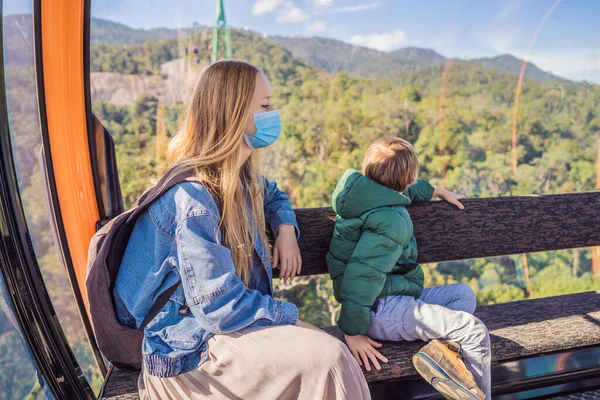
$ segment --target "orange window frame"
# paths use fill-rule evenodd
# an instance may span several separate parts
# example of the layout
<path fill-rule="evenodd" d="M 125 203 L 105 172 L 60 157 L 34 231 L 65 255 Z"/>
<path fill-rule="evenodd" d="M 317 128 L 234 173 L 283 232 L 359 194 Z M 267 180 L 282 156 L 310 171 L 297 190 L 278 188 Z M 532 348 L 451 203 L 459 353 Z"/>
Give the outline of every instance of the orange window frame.
<path fill-rule="evenodd" d="M 86 309 L 88 304 L 85 284 L 87 265 L 87 252 L 90 239 L 96 231 L 96 224 L 100 218 L 88 141 L 88 124 L 86 111 L 84 53 L 84 31 L 85 5 L 83 0 L 42 0 L 40 16 L 41 20 L 43 88 L 46 122 L 50 148 L 47 152 L 51 158 L 59 207 L 68 249 L 76 279 L 76 285 L 81 295 Z"/>

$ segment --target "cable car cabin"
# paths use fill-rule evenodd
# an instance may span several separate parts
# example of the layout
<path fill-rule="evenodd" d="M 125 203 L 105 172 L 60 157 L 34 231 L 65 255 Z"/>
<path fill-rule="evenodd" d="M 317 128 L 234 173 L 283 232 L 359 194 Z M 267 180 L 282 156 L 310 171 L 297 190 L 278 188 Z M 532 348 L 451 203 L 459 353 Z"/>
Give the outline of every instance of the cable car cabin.
<path fill-rule="evenodd" d="M 0 249 L 0 363 L 3 376 L 0 398 L 136 399 L 138 371 L 120 370 L 107 363 L 97 347 L 88 312 L 85 285 L 88 243 L 99 227 L 131 205 L 150 183 L 150 177 L 165 172 L 164 150 L 185 96 L 211 59 L 221 58 L 220 51 L 255 63 L 271 77 L 283 111 L 293 119 L 280 152 L 268 160 L 267 167 L 283 176 L 284 185 L 299 204 L 327 204 L 322 194 L 332 192 L 330 173 L 355 163 L 365 135 L 402 135 L 419 144 L 431 165 L 422 165 L 423 173 L 438 181 L 457 182 L 458 169 L 474 193 L 489 195 L 466 200 L 463 212 L 439 201 L 408 206 L 419 245 L 419 263 L 433 265 L 428 271 L 434 284 L 461 280 L 479 287 L 483 304 L 475 313 L 490 330 L 493 356 L 492 373 L 494 399 L 554 398 L 600 399 L 600 251 L 600 194 L 600 171 L 597 111 L 600 89 L 596 84 L 576 82 L 554 76 L 518 60 L 519 75 L 502 63 L 447 59 L 421 48 L 386 54 L 328 39 L 271 37 L 240 30 L 227 31 L 223 2 L 218 1 L 217 23 L 211 38 L 209 28 L 181 30 L 138 30 L 91 16 L 109 16 L 101 1 L 13 0 L 2 3 L 3 73 L 0 77 L 0 228 L 3 234 Z M 373 398 L 436 399 L 435 391 L 415 373 L 410 360 L 423 342 L 384 343 L 382 352 L 390 361 L 380 369 L 365 373 Z M 331 208 L 297 208 L 304 276 L 326 276 L 315 281 L 328 299 L 325 258 L 335 218 Z M 341 330 L 333 325 L 337 304 L 312 302 L 325 331 L 343 341 Z M 284 12 L 268 9 L 256 2 L 253 15 L 269 15 L 292 24 Z M 354 10 L 326 2 L 314 2 L 343 16 Z M 366 56 L 361 68 L 328 64 Z M 556 2 L 537 26 L 540 33 L 546 19 L 562 7 Z M 403 67 L 388 81 L 377 71 Z M 313 52 L 301 59 L 297 44 Z M 532 191 L 549 194 L 511 196 Z M 497 257 L 492 265 L 482 261 L 486 257 Z M 559 188 L 552 186 L 559 178 L 565 180 Z M 547 172 L 534 174 L 549 164 Z M 500 281 L 503 273 L 512 281 Z"/>

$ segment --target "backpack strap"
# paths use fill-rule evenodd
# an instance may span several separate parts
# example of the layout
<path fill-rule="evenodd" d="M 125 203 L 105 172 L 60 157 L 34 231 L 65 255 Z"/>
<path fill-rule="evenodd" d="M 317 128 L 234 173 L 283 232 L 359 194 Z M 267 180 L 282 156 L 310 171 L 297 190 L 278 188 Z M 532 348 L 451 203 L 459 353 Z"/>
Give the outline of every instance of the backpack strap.
<path fill-rule="evenodd" d="M 138 204 L 128 217 L 128 223 L 137 219 L 146 208 L 163 194 L 176 185 L 186 181 L 199 182 L 197 178 L 195 178 L 194 171 L 187 171 L 179 174 L 175 174 L 173 168 L 165 174 L 155 186 L 145 192 L 139 200 Z"/>
<path fill-rule="evenodd" d="M 138 205 L 130 215 L 128 220 L 132 220 L 137 219 L 142 212 L 154 201 L 174 186 L 186 181 L 191 181 L 200 182 L 195 178 L 193 170 L 174 175 L 172 169 L 163 176 L 156 186 L 146 191 L 139 200 Z M 160 311 L 168 302 L 171 296 L 181 284 L 181 279 L 159 295 L 137 330 L 143 331 L 148 324 L 157 316 Z"/>
<path fill-rule="evenodd" d="M 156 317 L 162 308 L 166 305 L 169 300 L 171 296 L 181 284 L 181 279 L 158 296 L 155 302 L 149 311 L 138 329 L 141 331 L 143 331 L 150 321 Z"/>

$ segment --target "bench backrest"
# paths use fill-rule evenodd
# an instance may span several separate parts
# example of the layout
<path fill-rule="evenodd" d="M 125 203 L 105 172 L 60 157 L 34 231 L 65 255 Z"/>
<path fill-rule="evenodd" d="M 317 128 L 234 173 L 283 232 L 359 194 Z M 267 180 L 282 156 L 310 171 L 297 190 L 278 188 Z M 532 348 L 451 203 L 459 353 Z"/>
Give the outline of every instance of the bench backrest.
<path fill-rule="evenodd" d="M 459 210 L 446 202 L 436 201 L 413 204 L 407 208 L 413 221 L 415 234 L 419 248 L 419 263 L 428 263 L 573 248 L 587 247 L 600 245 L 600 191 L 568 194 L 470 199 L 464 201 L 465 209 Z M 325 260 L 333 230 L 335 215 L 331 208 L 296 209 L 301 235 L 299 243 L 303 260 L 302 276 L 328 273 Z"/>

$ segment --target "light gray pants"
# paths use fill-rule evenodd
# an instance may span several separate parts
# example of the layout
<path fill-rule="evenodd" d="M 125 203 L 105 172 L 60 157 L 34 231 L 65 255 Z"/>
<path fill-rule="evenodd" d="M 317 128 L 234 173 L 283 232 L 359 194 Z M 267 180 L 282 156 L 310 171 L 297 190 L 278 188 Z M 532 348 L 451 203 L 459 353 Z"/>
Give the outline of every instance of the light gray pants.
<path fill-rule="evenodd" d="M 486 399 L 491 399 L 491 383 L 490 366 L 491 360 L 490 341 L 487 328 L 479 319 L 472 315 L 476 307 L 476 296 L 467 284 L 459 283 L 424 289 L 421 297 L 417 300 L 409 296 L 391 296 L 378 300 L 376 311 L 372 311 L 372 320 L 368 333 L 371 338 L 388 341 L 415 340 L 429 341 L 433 339 L 446 339 L 460 344 L 466 359 L 466 364 L 472 372 L 480 389 L 486 394 Z"/>

